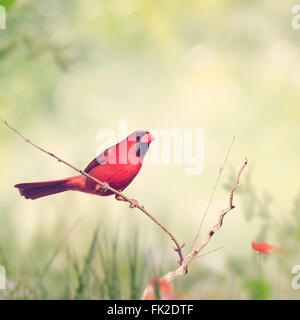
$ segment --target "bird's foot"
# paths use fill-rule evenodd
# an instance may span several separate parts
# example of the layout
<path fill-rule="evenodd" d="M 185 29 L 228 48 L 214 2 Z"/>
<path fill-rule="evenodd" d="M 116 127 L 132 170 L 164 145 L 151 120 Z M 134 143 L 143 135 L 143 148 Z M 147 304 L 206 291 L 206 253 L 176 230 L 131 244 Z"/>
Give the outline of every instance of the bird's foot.
<path fill-rule="evenodd" d="M 129 199 L 130 206 L 128 207 L 131 208 L 135 208 L 140 206 L 141 208 L 145 208 L 144 207 L 139 205 L 138 201 L 134 199 Z M 115 199 L 119 201 L 126 201 L 124 202 L 128 201 L 126 200 L 120 196 L 118 194 L 117 196 L 116 194 Z"/>
<path fill-rule="evenodd" d="M 130 204 L 129 208 L 135 208 L 139 206 L 139 205 L 138 201 L 134 199 L 130 199 Z"/>
<path fill-rule="evenodd" d="M 100 188 L 101 191 L 103 192 L 107 192 L 109 188 L 109 184 L 107 182 L 103 182 L 103 184 Z"/>
<path fill-rule="evenodd" d="M 99 191 L 102 192 L 106 192 L 109 188 L 109 184 L 107 182 L 103 182 L 103 185 L 97 184 L 95 185 L 94 189 L 94 193 L 98 193 Z"/>

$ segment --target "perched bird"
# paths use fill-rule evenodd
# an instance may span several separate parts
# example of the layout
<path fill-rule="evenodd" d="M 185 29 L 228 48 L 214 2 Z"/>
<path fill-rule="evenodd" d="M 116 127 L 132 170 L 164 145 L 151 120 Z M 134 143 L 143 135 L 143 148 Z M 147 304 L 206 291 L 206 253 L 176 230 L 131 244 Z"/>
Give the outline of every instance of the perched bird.
<path fill-rule="evenodd" d="M 98 156 L 86 167 L 85 172 L 109 186 L 121 192 L 129 185 L 136 176 L 140 170 L 143 162 L 144 157 L 148 150 L 150 143 L 155 139 L 148 131 L 138 130 L 132 133 L 126 138 L 117 144 L 108 148 Z M 70 190 L 83 192 L 103 196 L 108 196 L 114 193 L 101 186 L 83 175 L 79 175 L 59 180 L 42 182 L 22 183 L 14 186 L 19 189 L 20 194 L 27 199 L 36 199 Z M 116 195 L 116 200 L 122 200 L 124 199 Z"/>

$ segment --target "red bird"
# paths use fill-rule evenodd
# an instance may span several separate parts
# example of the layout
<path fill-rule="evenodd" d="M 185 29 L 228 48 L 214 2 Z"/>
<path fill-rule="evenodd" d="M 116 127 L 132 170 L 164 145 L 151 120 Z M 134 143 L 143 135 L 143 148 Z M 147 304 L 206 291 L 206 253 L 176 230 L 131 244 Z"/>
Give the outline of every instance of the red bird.
<path fill-rule="evenodd" d="M 88 165 L 84 171 L 95 178 L 107 184 L 113 188 L 121 192 L 129 185 L 141 169 L 144 157 L 148 150 L 150 143 L 155 139 L 148 131 L 138 130 L 132 133 L 126 138 L 117 144 L 107 149 L 98 156 Z M 14 186 L 19 189 L 20 194 L 27 199 L 36 199 L 70 190 L 83 192 L 103 196 L 108 196 L 114 193 L 97 184 L 83 175 L 79 175 L 60 180 L 42 182 L 26 183 L 18 184 Z M 116 200 L 123 200 L 123 198 L 116 196 Z"/>

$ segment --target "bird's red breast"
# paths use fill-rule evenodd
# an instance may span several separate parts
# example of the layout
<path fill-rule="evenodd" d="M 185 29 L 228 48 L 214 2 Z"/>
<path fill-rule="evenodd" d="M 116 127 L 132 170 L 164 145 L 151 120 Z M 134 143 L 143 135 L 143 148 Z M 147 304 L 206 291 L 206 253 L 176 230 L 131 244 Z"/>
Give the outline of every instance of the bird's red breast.
<path fill-rule="evenodd" d="M 101 181 L 105 181 L 113 188 L 120 191 L 124 190 L 136 176 L 141 169 L 144 157 L 148 149 L 150 144 L 154 139 L 150 132 L 138 130 L 129 135 L 128 137 L 117 144 L 107 149 L 103 152 L 90 163 L 84 171 L 88 173 L 92 176 Z M 87 193 L 90 190 L 94 190 L 95 183 L 87 178 L 86 183 Z M 96 193 L 103 196 L 111 195 L 113 193 L 109 191 L 104 192 L 100 190 Z"/>

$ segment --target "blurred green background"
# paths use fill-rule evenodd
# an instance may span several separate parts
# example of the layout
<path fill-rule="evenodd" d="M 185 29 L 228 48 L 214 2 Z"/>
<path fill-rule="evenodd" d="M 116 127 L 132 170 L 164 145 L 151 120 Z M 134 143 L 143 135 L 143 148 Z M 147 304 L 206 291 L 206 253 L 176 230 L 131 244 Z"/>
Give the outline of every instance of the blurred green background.
<path fill-rule="evenodd" d="M 172 231 L 180 242 L 186 242 L 185 254 L 189 249 L 207 203 L 219 169 L 234 134 L 236 140 L 203 229 L 201 236 L 217 221 L 219 211 L 228 204 L 228 190 L 246 154 L 250 163 L 242 179 L 242 186 L 235 198 L 236 209 L 226 216 L 224 225 L 208 245 L 207 250 L 221 249 L 191 263 L 188 276 L 180 278 L 174 285 L 188 299 L 300 299 L 300 291 L 291 287 L 292 267 L 300 263 L 300 185 L 299 181 L 300 143 L 300 95 L 300 31 L 291 28 L 291 10 L 297 1 L 180 0 L 51 0 L 0 0 L 7 10 L 7 30 L 0 30 L 0 115 L 37 143 L 83 169 L 95 155 L 99 145 L 96 136 L 99 129 L 108 128 L 118 131 L 119 120 L 128 121 L 129 131 L 139 128 L 149 130 L 156 128 L 205 129 L 205 168 L 201 175 L 186 176 L 185 165 L 145 164 L 139 175 L 126 190 L 126 194 L 138 200 Z M 29 146 L 1 124 L 0 129 L 0 163 L 1 167 L 0 202 L 0 264 L 7 268 L 8 289 L 0 292 L 2 299 L 109 299 L 118 298 L 138 299 L 148 280 L 174 269 L 177 258 L 166 235 L 144 215 L 136 210 L 130 211 L 126 204 L 116 202 L 113 197 L 101 198 L 79 193 L 69 192 L 34 201 L 24 200 L 13 187 L 15 183 L 56 179 L 74 175 L 72 170 Z M 288 250 L 285 255 L 258 256 L 249 245 L 253 241 L 265 241 Z"/>

